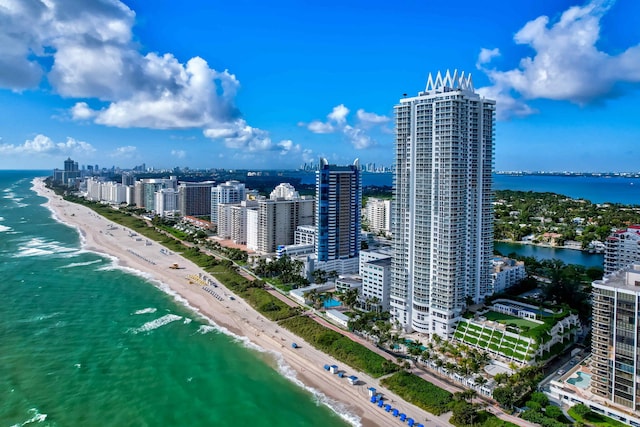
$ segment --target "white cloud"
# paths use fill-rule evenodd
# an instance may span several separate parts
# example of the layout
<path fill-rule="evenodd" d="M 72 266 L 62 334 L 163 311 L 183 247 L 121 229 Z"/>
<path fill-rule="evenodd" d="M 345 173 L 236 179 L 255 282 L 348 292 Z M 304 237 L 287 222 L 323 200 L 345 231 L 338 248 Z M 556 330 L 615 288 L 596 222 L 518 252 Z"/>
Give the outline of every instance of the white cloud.
<path fill-rule="evenodd" d="M 78 101 L 70 111 L 72 118 L 79 120 L 93 119 L 96 123 L 122 128 L 135 127 L 162 129 L 204 128 L 239 119 L 239 113 L 233 102 L 240 82 L 229 71 L 218 71 L 209 67 L 205 60 L 196 56 L 183 64 L 171 54 L 141 53 L 132 33 L 136 13 L 119 0 L 95 0 L 83 3 L 81 8 L 74 1 L 56 0 L 39 1 L 1 0 L 0 5 L 0 86 L 17 90 L 38 86 L 43 74 L 47 78 L 53 90 L 64 97 L 97 99 L 107 103 L 104 108 L 92 109 L 89 101 Z M 49 70 L 41 64 L 52 62 Z"/>
<path fill-rule="evenodd" d="M 387 123 L 390 119 L 389 117 L 368 112 L 362 109 L 357 109 L 356 116 L 359 122 L 357 126 L 347 125 L 347 117 L 350 111 L 343 103 L 334 107 L 328 115 L 326 122 L 315 120 L 306 125 L 303 121 L 297 124 L 300 126 L 306 126 L 311 132 L 319 134 L 338 133 L 342 133 L 355 149 L 364 149 L 372 147 L 377 143 L 367 134 L 367 129 Z"/>
<path fill-rule="evenodd" d="M 349 114 L 350 110 L 343 105 L 345 104 L 341 104 L 333 108 L 332 112 L 327 115 L 327 117 L 330 121 L 334 121 L 339 124 L 344 124 L 346 121 L 346 116 Z"/>
<path fill-rule="evenodd" d="M 74 120 L 87 120 L 92 118 L 96 115 L 94 111 L 90 109 L 86 102 L 77 102 L 71 109 L 71 115 Z"/>
<path fill-rule="evenodd" d="M 38 134 L 31 140 L 25 141 L 22 145 L 6 144 L 0 144 L 0 153 L 11 155 L 25 154 L 59 156 L 77 154 L 77 155 L 88 154 L 95 152 L 94 148 L 91 144 L 68 137 L 66 141 L 56 143 L 50 138 L 42 134 Z"/>
<path fill-rule="evenodd" d="M 186 151 L 182 150 L 171 150 L 171 155 L 179 159 L 184 159 L 186 156 Z"/>
<path fill-rule="evenodd" d="M 307 126 L 307 127 L 311 132 L 319 134 L 333 133 L 336 130 L 333 125 L 329 123 L 326 123 L 317 120 L 310 122 Z"/>
<path fill-rule="evenodd" d="M 495 57 L 496 57 L 500 56 L 500 52 L 498 48 L 490 49 L 482 48 L 480 53 L 478 59 L 476 66 L 480 68 L 480 65 L 488 63 Z"/>
<path fill-rule="evenodd" d="M 492 55 L 482 50 L 478 62 L 479 68 L 486 72 L 492 83 L 492 88 L 482 88 L 479 92 L 492 93 L 504 101 L 503 105 L 497 104 L 498 118 L 507 118 L 512 115 L 526 115 L 535 111 L 524 104 L 523 100 L 544 99 L 566 101 L 583 105 L 618 96 L 619 84 L 630 83 L 635 84 L 640 83 L 640 44 L 631 47 L 616 55 L 599 50 L 596 44 L 600 37 L 600 21 L 614 3 L 602 0 L 594 0 L 583 6 L 575 6 L 566 10 L 556 22 L 551 22 L 547 16 L 541 16 L 527 23 L 513 38 L 516 43 L 530 46 L 535 52 L 533 56 L 522 58 L 517 68 L 505 71 L 484 68 L 482 59 L 491 59 Z"/>
<path fill-rule="evenodd" d="M 137 147 L 133 146 L 120 146 L 122 147 L 117 147 L 110 155 L 111 157 L 126 158 L 131 158 L 137 154 Z"/>
<path fill-rule="evenodd" d="M 357 117 L 364 126 L 378 125 L 386 123 L 390 121 L 390 118 L 386 116 L 373 113 L 367 112 L 362 109 L 357 109 Z"/>
<path fill-rule="evenodd" d="M 82 8 L 76 1 L 62 0 L 0 0 L 0 86 L 16 90 L 38 87 L 43 77 L 47 79 L 53 91 L 64 97 L 79 99 L 69 112 L 73 120 L 89 120 L 106 126 L 124 128 L 177 129 L 202 129 L 206 137 L 224 142 L 227 147 L 256 151 L 280 149 L 271 140 L 267 131 L 248 126 L 235 104 L 235 98 L 240 84 L 236 76 L 226 70 L 220 71 L 211 68 L 205 60 L 196 56 L 183 63 L 171 53 L 143 53 L 133 35 L 136 14 L 120 0 L 94 0 L 82 3 Z M 336 121 L 343 121 L 348 111 L 338 105 L 332 114 Z"/>
<path fill-rule="evenodd" d="M 346 125 L 343 130 L 344 133 L 348 138 L 352 144 L 356 149 L 364 149 L 369 148 L 375 145 L 375 142 L 371 138 L 363 129 L 350 126 L 351 125 Z"/>

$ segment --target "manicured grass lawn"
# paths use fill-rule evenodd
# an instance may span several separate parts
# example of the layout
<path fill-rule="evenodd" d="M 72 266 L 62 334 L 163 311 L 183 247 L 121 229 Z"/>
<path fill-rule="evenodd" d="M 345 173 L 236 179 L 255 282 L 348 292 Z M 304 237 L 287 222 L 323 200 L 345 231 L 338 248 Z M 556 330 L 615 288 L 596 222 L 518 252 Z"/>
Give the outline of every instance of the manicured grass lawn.
<path fill-rule="evenodd" d="M 577 421 L 581 421 L 589 426 L 606 427 L 625 427 L 628 425 L 621 422 L 597 413 L 592 411 L 588 413 L 584 418 L 577 414 L 574 408 L 570 408 L 568 411 L 569 415 Z"/>
<path fill-rule="evenodd" d="M 515 324 L 519 327 L 525 326 L 531 329 L 540 326 L 540 324 L 524 319 L 510 315 L 496 312 L 492 311 L 488 311 L 484 316 L 489 320 L 494 321 L 505 324 Z"/>

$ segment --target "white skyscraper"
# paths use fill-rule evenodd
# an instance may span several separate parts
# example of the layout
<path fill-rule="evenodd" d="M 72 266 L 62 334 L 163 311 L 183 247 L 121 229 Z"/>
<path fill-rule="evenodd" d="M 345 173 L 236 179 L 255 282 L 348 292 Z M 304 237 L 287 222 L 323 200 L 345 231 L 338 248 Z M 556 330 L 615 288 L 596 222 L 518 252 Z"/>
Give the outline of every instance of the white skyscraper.
<path fill-rule="evenodd" d="M 453 333 L 454 326 L 470 298 L 478 302 L 491 293 L 491 259 L 493 250 L 492 183 L 495 101 L 484 99 L 474 92 L 471 76 L 447 71 L 446 75 L 429 76 L 425 91 L 414 97 L 401 99 L 395 107 L 395 155 L 394 198 L 392 212 L 392 230 L 394 238 L 394 255 L 391 270 L 391 314 L 407 331 L 416 331 L 448 337 Z"/>

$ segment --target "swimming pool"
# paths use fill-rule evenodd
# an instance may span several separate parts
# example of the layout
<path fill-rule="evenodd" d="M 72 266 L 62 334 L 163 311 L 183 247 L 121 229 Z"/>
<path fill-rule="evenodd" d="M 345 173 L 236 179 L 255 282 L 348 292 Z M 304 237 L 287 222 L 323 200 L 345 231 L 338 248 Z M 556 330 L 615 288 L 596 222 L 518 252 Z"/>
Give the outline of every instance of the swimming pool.
<path fill-rule="evenodd" d="M 329 309 L 341 306 L 342 304 L 341 302 L 335 299 L 331 298 L 328 298 L 323 301 L 323 306 L 325 309 Z"/>
<path fill-rule="evenodd" d="M 572 377 L 568 379 L 567 380 L 568 383 L 580 388 L 583 389 L 589 388 L 591 380 L 591 375 L 587 374 L 583 372 L 577 372 L 577 379 L 576 377 Z"/>

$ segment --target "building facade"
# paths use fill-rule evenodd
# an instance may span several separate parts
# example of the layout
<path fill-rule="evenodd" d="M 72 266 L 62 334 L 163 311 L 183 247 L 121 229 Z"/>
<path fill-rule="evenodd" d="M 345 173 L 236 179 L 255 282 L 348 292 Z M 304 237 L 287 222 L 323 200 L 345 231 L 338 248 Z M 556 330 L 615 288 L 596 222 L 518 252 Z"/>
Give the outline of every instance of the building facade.
<path fill-rule="evenodd" d="M 214 185 L 214 181 L 207 181 L 205 182 L 180 182 L 178 187 L 179 197 L 179 211 L 182 216 L 210 216 L 211 212 L 211 190 Z"/>
<path fill-rule="evenodd" d="M 389 311 L 390 291 L 390 275 L 392 252 L 385 250 L 360 251 L 359 268 L 359 274 L 362 279 L 362 285 L 361 298 L 365 309 L 379 311 Z"/>
<path fill-rule="evenodd" d="M 365 217 L 369 225 L 370 230 L 374 232 L 378 232 L 382 231 L 387 232 L 391 232 L 391 200 L 385 200 L 374 198 L 368 198 L 365 210 Z"/>
<path fill-rule="evenodd" d="M 218 205 L 225 204 L 238 204 L 246 198 L 246 193 L 245 184 L 235 180 L 233 181 L 227 181 L 227 182 L 211 188 L 211 205 L 210 209 L 211 215 L 211 223 L 218 225 L 218 214 L 219 212 Z"/>
<path fill-rule="evenodd" d="M 357 262 L 360 249 L 361 217 L 362 193 L 361 186 L 362 178 L 357 158 L 352 165 L 344 166 L 330 165 L 326 159 L 321 158 L 319 166 L 316 172 L 316 249 L 315 253 L 317 262 L 326 270 L 334 270 L 345 273 L 357 271 Z M 354 271 L 343 271 L 350 268 Z"/>
<path fill-rule="evenodd" d="M 592 357 L 591 367 L 593 374 L 591 381 L 591 392 L 609 402 L 629 409 L 635 412 L 637 417 L 640 406 L 640 265 L 636 264 L 593 282 L 592 287 L 593 302 Z"/>
<path fill-rule="evenodd" d="M 526 277 L 526 273 L 525 266 L 523 261 L 518 261 L 505 257 L 494 257 L 492 260 L 492 265 L 493 269 L 492 274 L 492 289 L 493 293 L 498 293 L 518 283 Z"/>
<path fill-rule="evenodd" d="M 495 108 L 495 101 L 482 98 L 474 91 L 470 75 L 447 72 L 443 78 L 439 72 L 435 79 L 430 75 L 425 90 L 414 97 L 401 99 L 395 107 L 395 153 L 394 198 L 392 210 L 392 231 L 394 239 L 394 256 L 391 269 L 391 311 L 394 318 L 408 331 L 416 331 L 450 337 L 454 330 L 455 323 L 466 306 L 468 298 L 479 301 L 491 293 L 491 258 L 493 254 L 492 181 Z"/>
<path fill-rule="evenodd" d="M 625 268 L 634 263 L 640 262 L 640 225 L 634 225 L 627 228 L 614 231 L 607 239 L 605 243 L 604 270 L 605 274 L 609 274 Z"/>

